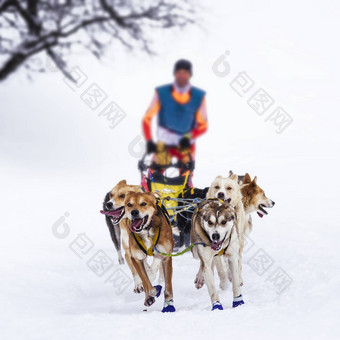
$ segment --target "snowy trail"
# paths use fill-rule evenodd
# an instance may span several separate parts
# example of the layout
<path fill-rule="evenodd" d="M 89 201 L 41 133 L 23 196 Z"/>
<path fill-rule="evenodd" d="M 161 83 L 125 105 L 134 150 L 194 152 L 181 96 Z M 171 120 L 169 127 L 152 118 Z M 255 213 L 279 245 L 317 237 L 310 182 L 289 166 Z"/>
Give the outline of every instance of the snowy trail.
<path fill-rule="evenodd" d="M 155 41 L 156 56 L 151 58 L 141 53 L 131 54 L 114 44 L 102 62 L 80 52 L 70 56 L 69 67 L 78 67 L 89 79 L 77 92 L 70 89 L 60 72 L 33 75 L 34 82 L 27 81 L 24 68 L 0 85 L 0 226 L 0 339 L 26 340 L 67 339 L 135 339 L 161 340 L 215 338 L 232 339 L 340 339 L 340 280 L 339 145 L 339 107 L 340 51 L 338 41 L 340 6 L 335 0 L 311 1 L 201 1 L 202 28 L 194 27 L 175 34 L 163 32 Z M 142 156 L 141 117 L 150 103 L 155 86 L 172 81 L 172 66 L 175 60 L 185 57 L 194 64 L 193 84 L 207 91 L 208 132 L 198 139 L 194 183 L 199 189 L 208 186 L 217 175 L 227 175 L 230 169 L 239 174 L 257 175 L 259 184 L 276 204 L 263 219 L 253 216 L 252 247 L 243 255 L 244 285 L 242 292 L 246 305 L 231 309 L 232 290 L 218 291 L 225 310 L 212 312 L 206 286 L 197 291 L 193 283 L 199 264 L 189 253 L 174 259 L 174 296 L 177 312 L 170 315 L 161 314 L 162 297 L 144 313 L 143 295 L 134 294 L 127 265 L 120 266 L 104 218 L 99 212 L 105 193 L 122 178 L 133 184 L 139 184 L 137 161 Z M 93 111 L 80 97 L 92 83 L 98 84 L 108 95 L 107 101 Z M 248 102 L 259 89 L 265 90 L 276 102 L 264 113 L 259 113 Z M 127 115 L 113 130 L 101 111 L 111 101 L 117 104 Z M 268 117 L 279 106 L 294 119 L 282 134 Z M 242 96 L 230 86 L 238 74 L 244 71 L 255 82 L 254 87 Z M 106 255 L 113 265 L 100 277 L 87 264 L 97 253 Z M 213 70 L 213 63 L 226 53 L 230 74 L 220 78 Z M 52 225 L 69 213 L 64 221 L 71 231 L 63 239 L 52 234 Z M 281 268 L 292 281 L 281 293 L 273 276 Z M 71 250 L 79 236 L 88 238 L 81 257 Z M 262 273 L 256 255 L 266 255 L 271 266 Z M 115 286 L 105 281 L 120 273 L 128 284 Z"/>
<path fill-rule="evenodd" d="M 298 216 L 296 207 L 284 216 L 278 204 L 263 220 L 254 215 L 254 229 L 244 259 L 244 286 L 242 291 L 246 304 L 238 309 L 231 309 L 232 299 L 231 285 L 226 291 L 219 290 L 220 298 L 225 310 L 212 312 L 206 286 L 197 291 L 193 283 L 198 267 L 198 261 L 193 259 L 190 253 L 173 259 L 174 271 L 173 282 L 176 311 L 173 315 L 159 313 L 163 303 L 162 296 L 144 313 L 143 294 L 134 294 L 132 282 L 127 279 L 128 284 L 122 287 L 105 282 L 112 273 L 130 276 L 127 265 L 118 265 L 118 260 L 102 217 L 97 210 L 93 209 L 95 195 L 80 202 L 75 195 L 68 199 L 68 191 L 74 191 L 77 183 L 72 181 L 61 187 L 51 179 L 49 189 L 56 194 L 50 201 L 55 212 L 62 212 L 65 204 L 70 207 L 71 214 L 69 218 L 70 234 L 64 239 L 57 239 L 51 232 L 52 224 L 59 216 L 36 209 L 40 194 L 42 203 L 45 186 L 36 186 L 35 181 L 28 181 L 25 190 L 36 188 L 36 201 L 27 201 L 23 213 L 28 226 L 39 226 L 25 229 L 13 228 L 12 217 L 16 210 L 16 196 L 12 191 L 7 198 L 10 207 L 5 214 L 7 223 L 5 229 L 10 238 L 1 240 L 1 258 L 9 260 L 2 263 L 1 300 L 4 308 L 2 315 L 2 338 L 31 339 L 56 339 L 67 338 L 72 334 L 73 339 L 114 338 L 123 337 L 127 339 L 158 337 L 164 339 L 196 337 L 207 337 L 226 334 L 240 338 L 314 338 L 318 336 L 334 338 L 339 334 L 338 320 L 340 301 L 337 291 L 340 281 L 338 254 L 335 240 L 329 236 L 340 234 L 329 226 L 329 233 L 319 234 L 313 226 L 313 220 L 305 216 L 296 218 L 294 223 L 286 223 L 293 216 Z M 113 259 L 114 265 L 101 278 L 88 268 L 87 261 L 98 251 L 103 251 Z M 85 233 L 95 246 L 81 259 L 69 248 L 78 235 Z M 273 265 L 260 276 L 248 262 L 255 258 L 257 253 L 264 251 L 273 260 Z M 282 293 L 277 294 L 278 283 L 269 279 L 279 267 L 288 274 L 292 281 Z M 20 186 L 13 177 L 6 185 Z M 89 185 L 88 191 L 95 192 L 100 188 Z M 64 202 L 60 200 L 60 196 L 65 198 Z M 4 196 L 0 201 L 4 205 Z"/>

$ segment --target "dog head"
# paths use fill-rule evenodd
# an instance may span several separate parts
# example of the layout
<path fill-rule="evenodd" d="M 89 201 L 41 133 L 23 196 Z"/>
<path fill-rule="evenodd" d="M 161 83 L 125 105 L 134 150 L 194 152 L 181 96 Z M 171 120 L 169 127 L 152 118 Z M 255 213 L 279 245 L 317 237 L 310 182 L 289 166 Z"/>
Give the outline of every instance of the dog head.
<path fill-rule="evenodd" d="M 226 238 L 230 233 L 232 228 L 236 222 L 236 214 L 233 206 L 226 202 L 223 203 L 219 200 L 208 200 L 202 202 L 198 208 L 198 212 L 200 220 L 200 224 L 202 228 L 208 236 L 211 242 L 211 248 L 216 251 L 220 250 Z"/>
<path fill-rule="evenodd" d="M 226 178 L 221 176 L 217 176 L 211 185 L 207 194 L 207 198 L 216 198 L 224 200 L 231 199 L 230 203 L 234 206 L 238 204 L 241 201 L 242 197 L 239 186 L 238 181 L 238 177 L 235 173 Z"/>
<path fill-rule="evenodd" d="M 272 208 L 276 203 L 270 199 L 266 197 L 264 190 L 258 186 L 257 181 L 256 175 L 252 181 L 250 176 L 247 172 L 244 177 L 243 185 L 241 187 L 241 191 L 242 193 L 244 206 L 247 213 L 256 212 L 261 218 L 269 213 L 263 208 Z"/>
<path fill-rule="evenodd" d="M 113 224 L 118 224 L 124 216 L 125 209 L 125 201 L 126 197 L 129 192 L 142 192 L 142 187 L 138 185 L 127 185 L 126 180 L 122 180 L 107 194 L 106 199 L 104 203 L 104 207 L 105 211 L 109 212 L 109 215 Z"/>
<path fill-rule="evenodd" d="M 157 210 L 157 206 L 156 199 L 153 193 L 148 192 L 142 193 L 132 193 L 132 192 L 127 195 L 125 202 L 125 212 L 126 216 L 130 221 L 129 229 L 133 232 L 140 233 L 150 225 L 153 216 Z"/>

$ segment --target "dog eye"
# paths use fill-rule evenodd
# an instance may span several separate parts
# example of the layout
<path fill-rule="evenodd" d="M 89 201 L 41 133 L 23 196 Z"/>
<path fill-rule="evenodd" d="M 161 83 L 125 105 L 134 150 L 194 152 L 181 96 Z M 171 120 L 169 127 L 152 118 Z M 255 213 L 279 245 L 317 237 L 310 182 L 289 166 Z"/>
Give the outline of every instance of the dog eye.
<path fill-rule="evenodd" d="M 146 202 L 143 202 L 139 205 L 144 206 L 148 205 L 147 204 Z"/>
<path fill-rule="evenodd" d="M 208 222 L 209 225 L 213 225 L 213 223 L 210 219 Z"/>
<path fill-rule="evenodd" d="M 215 189 L 219 189 L 220 187 L 219 186 L 215 186 Z"/>
<path fill-rule="evenodd" d="M 132 204 L 131 203 L 127 203 L 128 208 L 129 207 L 132 207 Z"/>
<path fill-rule="evenodd" d="M 223 225 L 225 225 L 227 223 L 226 220 L 224 220 L 220 223 Z"/>
<path fill-rule="evenodd" d="M 228 192 L 229 190 L 233 190 L 232 189 L 231 187 L 227 187 Z"/>
<path fill-rule="evenodd" d="M 125 194 L 122 194 L 118 197 L 122 198 L 125 198 Z"/>

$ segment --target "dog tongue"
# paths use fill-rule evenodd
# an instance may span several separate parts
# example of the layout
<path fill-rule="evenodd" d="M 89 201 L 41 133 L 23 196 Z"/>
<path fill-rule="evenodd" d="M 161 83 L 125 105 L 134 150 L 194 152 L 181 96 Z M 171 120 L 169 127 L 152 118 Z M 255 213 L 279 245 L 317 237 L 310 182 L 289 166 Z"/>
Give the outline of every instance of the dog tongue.
<path fill-rule="evenodd" d="M 104 211 L 102 210 L 99 212 L 105 215 L 117 217 L 119 217 L 121 213 L 122 209 L 118 209 L 114 211 Z"/>
<path fill-rule="evenodd" d="M 263 218 L 263 214 L 262 214 L 258 212 L 257 213 L 260 218 Z"/>
<path fill-rule="evenodd" d="M 220 250 L 222 243 L 221 241 L 215 242 L 217 241 L 213 241 L 211 244 L 211 248 L 216 251 Z"/>
<path fill-rule="evenodd" d="M 130 230 L 134 231 L 142 224 L 143 220 L 144 219 L 135 219 L 131 221 L 130 224 Z"/>

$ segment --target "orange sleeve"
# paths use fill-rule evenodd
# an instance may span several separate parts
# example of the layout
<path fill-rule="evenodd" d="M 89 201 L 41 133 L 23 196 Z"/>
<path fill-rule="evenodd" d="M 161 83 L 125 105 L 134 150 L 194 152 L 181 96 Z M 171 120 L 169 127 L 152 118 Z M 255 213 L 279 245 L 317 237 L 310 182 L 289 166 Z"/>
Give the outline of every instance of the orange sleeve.
<path fill-rule="evenodd" d="M 207 131 L 208 127 L 207 114 L 206 110 L 206 106 L 205 97 L 203 99 L 200 107 L 196 114 L 195 118 L 196 122 L 195 128 L 191 131 L 191 134 L 192 138 L 196 138 L 203 134 Z"/>
<path fill-rule="evenodd" d="M 158 113 L 160 109 L 160 105 L 158 96 L 157 92 L 156 92 L 149 107 L 146 112 L 143 118 L 142 125 L 144 136 L 147 141 L 152 140 L 152 131 L 151 127 L 152 118 Z"/>

